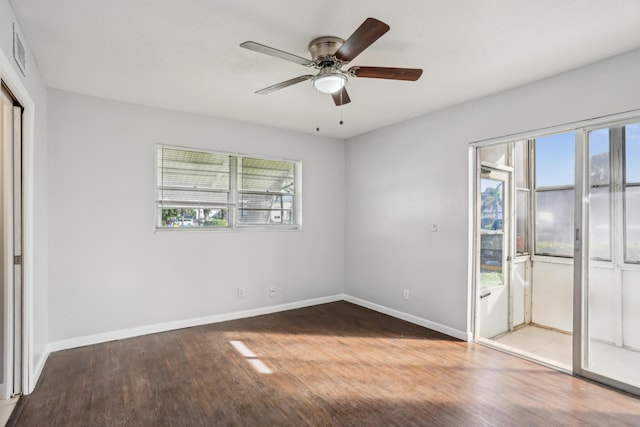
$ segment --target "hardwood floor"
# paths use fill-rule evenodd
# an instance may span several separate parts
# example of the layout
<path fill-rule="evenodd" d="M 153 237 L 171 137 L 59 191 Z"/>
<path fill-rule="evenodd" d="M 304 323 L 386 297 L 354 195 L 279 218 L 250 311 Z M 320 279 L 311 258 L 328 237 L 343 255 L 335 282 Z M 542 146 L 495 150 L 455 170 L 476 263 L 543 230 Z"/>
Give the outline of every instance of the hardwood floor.
<path fill-rule="evenodd" d="M 376 426 L 514 426 L 591 425 L 595 426 L 640 425 L 640 399 L 477 345 L 461 342 L 427 329 L 344 302 L 337 302 L 303 309 L 128 339 L 52 353 L 34 393 L 23 399 L 9 425 L 26 426 L 305 426 L 355 425 Z"/>

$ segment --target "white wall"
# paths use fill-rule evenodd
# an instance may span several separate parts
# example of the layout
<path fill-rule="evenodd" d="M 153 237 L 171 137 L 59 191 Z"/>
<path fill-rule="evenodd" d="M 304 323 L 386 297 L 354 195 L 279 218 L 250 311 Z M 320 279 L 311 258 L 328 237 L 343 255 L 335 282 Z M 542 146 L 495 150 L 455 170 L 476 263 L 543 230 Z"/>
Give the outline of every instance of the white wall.
<path fill-rule="evenodd" d="M 515 327 L 527 323 L 530 316 L 530 311 L 531 279 L 531 269 L 529 260 L 521 261 L 517 259 L 513 264 L 513 270 L 512 279 L 510 283 L 511 287 L 512 309 L 512 326 Z"/>
<path fill-rule="evenodd" d="M 640 49 L 595 64 L 495 95 L 419 117 L 412 120 L 347 140 L 346 206 L 347 212 L 346 235 L 346 294 L 413 315 L 464 334 L 470 331 L 468 296 L 470 279 L 467 266 L 469 262 L 469 163 L 468 146 L 470 142 L 498 137 L 640 108 L 640 86 L 636 83 L 640 72 Z M 402 288 L 411 288 L 411 298 L 408 302 L 402 299 Z M 432 221 L 438 222 L 438 232 L 429 232 Z"/>
<path fill-rule="evenodd" d="M 263 307 L 342 293 L 344 288 L 344 142 L 225 120 L 160 110 L 51 90 L 49 94 L 50 188 L 50 338 L 52 342 L 128 329 Z M 303 167 L 303 227 L 301 231 L 218 231 L 155 232 L 155 143 L 302 160 Z M 237 287 L 245 287 L 246 298 L 236 299 Z M 270 299 L 268 292 L 270 286 L 277 287 L 277 296 Z"/>
<path fill-rule="evenodd" d="M 534 260 L 532 264 L 532 308 L 531 323 L 571 333 L 573 329 L 573 262 L 569 263 L 564 260 L 556 261 L 552 258 L 548 260 Z"/>
<path fill-rule="evenodd" d="M 33 314 L 32 359 L 29 363 L 32 371 L 30 377 L 35 378 L 37 369 L 42 368 L 46 355 L 48 338 L 48 186 L 47 115 L 46 89 L 35 60 L 27 44 L 27 74 L 23 77 L 13 59 L 13 26 L 15 16 L 8 1 L 0 0 L 0 55 L 6 59 L 6 69 L 0 63 L 0 74 L 9 79 L 9 74 L 14 75 L 32 102 L 26 115 L 31 121 L 26 124 L 24 147 L 24 160 L 29 167 L 23 171 L 24 176 L 23 180 L 25 203 L 31 206 L 31 216 L 25 217 L 25 239 L 30 239 L 31 253 L 24 252 L 25 284 L 32 287 L 33 303 Z M 12 86 L 18 96 L 22 95 L 22 90 Z"/>

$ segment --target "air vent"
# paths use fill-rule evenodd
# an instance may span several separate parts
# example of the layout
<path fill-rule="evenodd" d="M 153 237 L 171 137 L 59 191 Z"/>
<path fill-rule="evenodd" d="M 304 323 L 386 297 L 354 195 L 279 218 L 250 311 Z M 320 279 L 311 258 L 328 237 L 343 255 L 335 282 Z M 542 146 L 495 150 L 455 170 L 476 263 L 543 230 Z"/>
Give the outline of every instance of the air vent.
<path fill-rule="evenodd" d="M 13 22 L 13 50 L 14 58 L 22 74 L 26 76 L 26 50 L 23 42 L 23 38 L 16 24 Z"/>

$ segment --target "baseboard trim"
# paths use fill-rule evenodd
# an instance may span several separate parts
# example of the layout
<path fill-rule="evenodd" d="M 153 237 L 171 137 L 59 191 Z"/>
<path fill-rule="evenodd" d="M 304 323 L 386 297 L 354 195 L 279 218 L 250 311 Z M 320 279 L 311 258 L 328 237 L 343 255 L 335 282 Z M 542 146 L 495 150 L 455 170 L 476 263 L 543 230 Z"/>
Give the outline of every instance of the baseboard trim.
<path fill-rule="evenodd" d="M 423 318 L 381 305 L 356 297 L 348 295 L 344 295 L 344 300 L 351 303 L 406 321 L 413 323 L 426 328 L 431 329 L 449 336 L 468 342 L 472 340 L 471 333 L 458 330 Z"/>
<path fill-rule="evenodd" d="M 33 392 L 38 381 L 41 375 L 50 354 L 50 345 L 47 345 L 45 351 L 36 363 L 33 370 L 30 374 L 28 381 L 27 388 L 23 390 L 23 394 L 27 395 Z"/>
<path fill-rule="evenodd" d="M 112 341 L 179 329 L 257 316 L 312 306 L 344 300 L 344 294 L 337 294 L 331 296 L 309 299 L 290 303 L 210 316 L 189 319 L 121 330 L 86 336 L 79 337 L 51 342 L 48 347 L 49 352 L 53 352 L 63 350 Z"/>
<path fill-rule="evenodd" d="M 344 300 L 384 314 L 422 326 L 464 341 L 470 341 L 472 337 L 470 333 L 465 332 L 410 314 L 371 302 L 354 296 L 343 294 L 330 295 L 332 296 L 309 299 L 290 303 L 210 316 L 163 323 L 79 337 L 52 342 L 47 346 L 47 351 L 38 362 L 34 374 L 38 378 L 50 353 L 63 350 L 112 341 L 179 329 L 245 318 L 274 313 Z"/>

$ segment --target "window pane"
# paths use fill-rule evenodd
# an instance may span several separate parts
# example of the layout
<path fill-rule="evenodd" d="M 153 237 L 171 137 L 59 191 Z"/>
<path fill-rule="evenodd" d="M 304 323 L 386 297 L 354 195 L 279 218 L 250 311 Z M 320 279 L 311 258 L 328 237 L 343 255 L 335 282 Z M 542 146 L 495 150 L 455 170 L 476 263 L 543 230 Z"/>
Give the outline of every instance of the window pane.
<path fill-rule="evenodd" d="M 244 193 L 240 202 L 240 208 L 238 221 L 242 224 L 292 224 L 293 216 L 293 195 L 287 194 L 280 196 L 257 194 L 248 194 Z"/>
<path fill-rule="evenodd" d="M 540 254 L 573 257 L 573 231 L 574 209 L 574 189 L 570 190 L 542 191 L 536 193 L 536 234 L 535 253 Z"/>
<path fill-rule="evenodd" d="M 239 172 L 240 197 L 239 204 L 238 220 L 240 224 L 256 224 L 260 225 L 271 224 L 294 224 L 295 165 L 293 162 L 248 158 L 243 158 Z"/>
<path fill-rule="evenodd" d="M 293 195 L 272 195 L 250 194 L 244 194 L 240 204 L 239 222 L 245 224 L 292 224 L 293 200 Z"/>
<path fill-rule="evenodd" d="M 280 224 L 289 225 L 293 224 L 293 212 L 290 210 L 241 210 L 239 213 L 239 223 L 244 224 Z"/>
<path fill-rule="evenodd" d="M 169 207 L 172 205 L 181 206 L 193 204 L 198 205 L 213 203 L 227 204 L 229 197 L 229 192 L 213 191 L 209 191 L 202 189 L 198 190 L 194 189 L 175 189 L 159 187 L 157 190 L 157 200 L 162 201 L 163 206 Z"/>
<path fill-rule="evenodd" d="M 535 164 L 536 188 L 562 186 L 573 186 L 575 179 L 574 173 L 575 157 L 574 153 L 575 139 L 575 134 L 572 132 L 569 133 L 557 134 L 535 139 Z"/>
<path fill-rule="evenodd" d="M 198 188 L 224 190 L 229 190 L 229 156 L 216 153 L 191 151 L 164 147 L 157 147 L 157 183 L 158 187 Z"/>
<path fill-rule="evenodd" d="M 611 260 L 610 243 L 610 209 L 609 186 L 606 187 L 592 188 L 589 200 L 590 212 L 590 230 L 589 249 L 591 258 L 603 260 Z"/>
<path fill-rule="evenodd" d="M 529 244 L 528 243 L 528 234 L 527 219 L 529 212 L 529 192 L 518 190 L 516 193 L 516 254 L 523 254 L 528 253 Z"/>
<path fill-rule="evenodd" d="M 289 210 L 293 208 L 293 195 L 279 195 L 257 194 L 252 194 L 243 194 L 243 197 L 240 203 L 242 209 L 285 209 Z"/>
<path fill-rule="evenodd" d="M 294 178 L 295 164 L 291 162 L 249 158 L 243 158 L 240 173 L 240 190 L 243 192 L 252 192 L 250 191 L 263 192 L 294 193 Z"/>
<path fill-rule="evenodd" d="M 503 228 L 502 223 L 504 192 L 502 181 L 492 179 L 482 178 L 481 181 L 481 210 L 481 229 L 486 230 L 500 230 Z"/>
<path fill-rule="evenodd" d="M 625 245 L 625 262 L 640 262 L 640 187 L 635 186 L 631 187 L 625 187 L 625 233 L 624 237 Z M 626 183 L 640 183 L 640 123 L 625 126 L 625 174 Z"/>
<path fill-rule="evenodd" d="M 502 259 L 502 251 L 503 233 L 499 233 L 495 234 L 481 234 L 481 253 L 480 282 L 480 286 L 494 286 L 503 284 Z"/>
<path fill-rule="evenodd" d="M 528 161 L 528 141 L 518 141 L 514 143 L 514 154 L 515 158 L 514 163 L 515 183 L 516 187 L 521 188 L 528 188 L 528 172 L 529 168 Z"/>
<path fill-rule="evenodd" d="M 625 191 L 625 262 L 640 262 L 640 187 L 627 187 Z"/>
<path fill-rule="evenodd" d="M 626 183 L 640 183 L 640 123 L 625 126 L 625 142 L 626 150 L 625 148 L 626 166 Z"/>
<path fill-rule="evenodd" d="M 483 161 L 498 165 L 508 166 L 507 159 L 507 155 L 508 151 L 507 148 L 507 144 L 498 145 L 483 147 L 480 148 L 480 160 Z"/>
<path fill-rule="evenodd" d="M 590 179 L 590 185 L 598 185 L 609 184 L 610 180 L 609 145 L 609 129 L 600 129 L 589 133 Z"/>
<path fill-rule="evenodd" d="M 168 209 L 164 208 L 161 214 L 162 227 L 228 227 L 228 211 L 226 208 L 214 209 Z"/>
<path fill-rule="evenodd" d="M 173 215 L 173 213 L 165 214 L 164 210 L 171 208 L 184 208 L 191 207 L 195 209 L 206 205 L 227 204 L 229 200 L 230 166 L 230 159 L 228 155 L 206 152 L 200 152 L 174 148 L 158 147 L 156 151 L 156 199 L 163 210 L 162 217 L 164 222 L 167 218 L 166 215 Z M 161 226 L 166 226 L 165 222 Z"/>
<path fill-rule="evenodd" d="M 503 276 L 503 245 L 504 241 L 503 224 L 504 190 L 504 183 L 500 180 L 488 178 L 481 178 L 480 184 L 481 190 L 481 238 L 480 261 L 480 286 L 490 286 L 501 285 L 504 283 Z"/>

